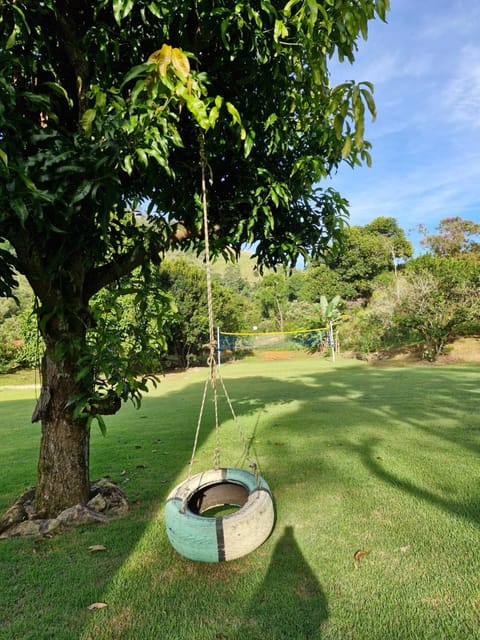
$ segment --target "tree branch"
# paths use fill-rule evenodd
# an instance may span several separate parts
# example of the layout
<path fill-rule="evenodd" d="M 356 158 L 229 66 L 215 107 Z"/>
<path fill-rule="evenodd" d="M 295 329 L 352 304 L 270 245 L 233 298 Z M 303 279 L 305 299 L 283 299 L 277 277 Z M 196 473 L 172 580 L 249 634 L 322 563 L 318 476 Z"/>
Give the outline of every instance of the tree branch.
<path fill-rule="evenodd" d="M 86 26 L 87 4 L 79 8 L 77 0 L 76 0 L 74 8 L 69 0 L 57 0 L 56 5 L 56 14 L 61 38 L 66 56 L 75 74 L 76 82 L 76 96 L 78 103 L 78 122 L 80 122 L 86 107 L 86 96 L 88 69 L 88 64 L 81 41 L 78 29 L 79 22 Z"/>
<path fill-rule="evenodd" d="M 136 248 L 130 253 L 125 255 L 114 261 L 92 269 L 86 274 L 83 291 L 83 297 L 85 304 L 96 293 L 108 285 L 131 272 L 143 263 L 147 255 L 145 249 L 141 248 Z"/>

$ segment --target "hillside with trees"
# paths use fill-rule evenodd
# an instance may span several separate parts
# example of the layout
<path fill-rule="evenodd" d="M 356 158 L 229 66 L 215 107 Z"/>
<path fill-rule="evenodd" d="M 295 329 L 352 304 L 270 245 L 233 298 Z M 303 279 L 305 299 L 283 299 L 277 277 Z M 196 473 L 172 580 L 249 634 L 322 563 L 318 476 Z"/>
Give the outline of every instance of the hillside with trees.
<path fill-rule="evenodd" d="M 441 220 L 435 233 L 425 235 L 423 242 L 427 252 L 413 259 L 413 248 L 395 219 L 381 217 L 364 226 L 353 226 L 347 229 L 341 254 L 329 262 L 311 261 L 302 269 L 267 270 L 262 274 L 256 269 L 250 252 L 243 251 L 238 261 L 230 262 L 219 259 L 213 266 L 213 293 L 215 321 L 226 332 L 249 332 L 254 326 L 258 332 L 305 330 L 328 325 L 330 317 L 326 310 L 333 301 L 342 321 L 335 324 L 336 338 L 340 349 L 361 358 L 386 357 L 389 349 L 408 348 L 425 360 L 436 361 L 456 338 L 480 334 L 480 254 L 478 242 L 480 225 L 458 218 Z M 98 361 L 102 361 L 102 350 L 117 340 L 130 359 L 141 349 L 143 361 L 139 366 L 145 373 L 205 363 L 203 346 L 208 338 L 205 262 L 193 253 L 171 252 L 156 270 L 147 297 L 148 302 L 139 314 L 139 301 L 132 291 L 136 288 L 135 277 L 123 277 L 123 295 L 97 294 L 96 307 L 106 346 L 96 345 L 94 353 Z M 0 310 L 0 362 L 3 371 L 38 365 L 39 349 L 35 318 L 32 314 L 33 294 L 23 279 L 18 303 L 5 299 Z M 141 325 L 143 342 L 135 338 L 137 325 Z M 117 365 L 121 380 L 121 361 Z"/>

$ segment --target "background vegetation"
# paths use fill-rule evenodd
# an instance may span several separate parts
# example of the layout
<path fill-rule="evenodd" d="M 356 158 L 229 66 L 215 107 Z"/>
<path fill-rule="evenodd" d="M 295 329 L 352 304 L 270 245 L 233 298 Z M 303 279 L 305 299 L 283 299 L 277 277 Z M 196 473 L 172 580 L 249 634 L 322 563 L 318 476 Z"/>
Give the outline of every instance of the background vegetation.
<path fill-rule="evenodd" d="M 353 226 L 347 230 L 342 253 L 330 261 L 312 261 L 302 269 L 257 272 L 247 251 L 235 262 L 217 261 L 213 266 L 215 320 L 222 330 L 230 332 L 249 331 L 255 326 L 258 331 L 284 331 L 324 326 L 328 319 L 324 302 L 335 300 L 335 308 L 344 315 L 344 320 L 337 328 L 337 338 L 341 348 L 363 358 L 371 358 L 391 347 L 414 346 L 425 359 L 435 360 L 455 337 L 474 335 L 480 331 L 480 225 L 458 218 L 445 219 L 438 225 L 438 233 L 424 235 L 425 254 L 413 259 L 413 248 L 395 219 L 379 218 L 364 226 Z M 208 323 L 205 268 L 202 259 L 194 254 L 172 252 L 157 270 L 147 297 L 140 309 L 134 276 L 124 278 L 120 296 L 117 289 L 97 296 L 96 307 L 97 319 L 96 336 L 103 335 L 103 342 L 110 346 L 115 333 L 117 348 L 129 349 L 131 359 L 140 351 L 139 337 L 143 337 L 144 367 L 149 367 L 149 373 L 173 366 L 185 367 L 203 361 L 202 345 L 208 340 Z M 35 366 L 41 349 L 32 312 L 33 296 L 25 280 L 21 278 L 17 304 L 11 299 L 0 299 L 0 370 L 6 371 L 25 366 Z M 138 332 L 133 343 L 131 326 L 140 322 L 145 323 L 144 332 Z M 97 363 L 102 361 L 102 346 L 98 343 L 92 354 Z"/>

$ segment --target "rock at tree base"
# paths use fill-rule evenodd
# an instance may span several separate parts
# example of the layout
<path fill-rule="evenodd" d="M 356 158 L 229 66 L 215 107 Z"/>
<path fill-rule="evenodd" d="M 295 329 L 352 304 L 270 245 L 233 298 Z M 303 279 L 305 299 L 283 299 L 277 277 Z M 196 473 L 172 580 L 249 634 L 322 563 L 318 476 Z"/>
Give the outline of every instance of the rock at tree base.
<path fill-rule="evenodd" d="M 121 515 L 127 511 L 129 507 L 125 495 L 120 487 L 106 477 L 92 483 L 90 493 L 91 498 L 86 505 L 78 504 L 64 510 L 56 518 L 44 519 L 35 518 L 34 507 L 35 488 L 29 487 L 0 518 L 0 539 L 5 539 L 13 537 L 44 536 L 69 529 L 75 526 L 108 521 L 108 515 Z"/>
<path fill-rule="evenodd" d="M 1 534 L 8 529 L 19 524 L 20 523 L 29 519 L 29 511 L 28 507 L 33 503 L 35 492 L 35 487 L 29 487 L 13 504 L 0 518 L 0 534 Z"/>

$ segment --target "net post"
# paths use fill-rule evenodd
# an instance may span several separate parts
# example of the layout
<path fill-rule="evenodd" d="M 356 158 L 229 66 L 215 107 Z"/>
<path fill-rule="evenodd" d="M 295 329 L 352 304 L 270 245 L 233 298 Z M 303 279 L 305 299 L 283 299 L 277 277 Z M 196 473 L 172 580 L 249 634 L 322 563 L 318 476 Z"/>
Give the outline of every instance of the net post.
<path fill-rule="evenodd" d="M 218 367 L 220 367 L 221 361 L 221 354 L 220 335 L 220 329 L 218 325 L 217 328 L 217 359 Z"/>

